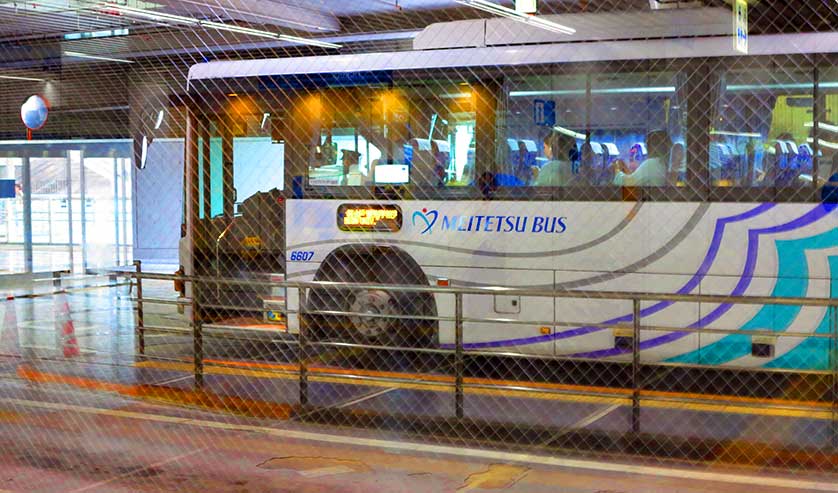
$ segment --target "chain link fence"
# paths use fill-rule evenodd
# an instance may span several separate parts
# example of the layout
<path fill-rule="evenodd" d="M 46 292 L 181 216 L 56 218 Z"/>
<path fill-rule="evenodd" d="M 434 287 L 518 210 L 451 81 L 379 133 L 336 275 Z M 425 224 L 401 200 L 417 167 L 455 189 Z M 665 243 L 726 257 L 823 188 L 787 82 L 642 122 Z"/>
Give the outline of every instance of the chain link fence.
<path fill-rule="evenodd" d="M 45 375 L 95 363 L 112 353 L 117 371 L 100 379 L 135 387 L 102 386 L 74 373 L 76 385 L 246 416 L 356 427 L 430 441 L 652 459 L 682 459 L 834 472 L 838 448 L 838 328 L 835 293 L 838 282 L 838 143 L 835 2 L 751 1 L 749 55 L 733 50 L 730 6 L 727 2 L 612 1 L 541 2 L 538 19 L 551 21 L 543 31 L 512 11 L 491 15 L 492 2 L 463 0 L 431 8 L 394 5 L 350 8 L 324 1 L 313 7 L 322 30 L 296 20 L 277 25 L 226 4 L 151 10 L 133 2 L 82 3 L 70 12 L 0 11 L 0 20 L 73 17 L 90 32 L 127 29 L 134 34 L 66 37 L 59 41 L 15 39 L 62 67 L 40 67 L 64 88 L 49 131 L 60 136 L 130 138 L 133 154 L 135 262 L 132 280 L 133 319 L 114 318 L 132 347 L 90 351 L 59 339 L 57 359 L 22 350 L 14 378 L 50 382 Z M 0 62 L 20 62 L 21 54 L 0 38 Z M 78 117 L 86 93 L 96 101 L 90 120 Z M 81 64 L 76 53 L 100 58 Z M 32 78 L 32 66 L 13 73 Z M 20 131 L 0 125 L 4 136 Z"/>
<path fill-rule="evenodd" d="M 297 308 L 282 312 L 285 317 L 302 320 L 298 334 L 288 334 L 287 324 L 260 324 L 227 318 L 224 322 L 206 322 L 201 307 L 194 304 L 196 323 L 191 329 L 147 324 L 137 327 L 140 342 L 146 334 L 180 334 L 163 345 L 141 347 L 140 356 L 146 366 L 191 371 L 193 385 L 209 394 L 253 400 L 249 405 L 234 406 L 228 411 L 276 417 L 276 409 L 266 406 L 264 399 L 288 413 L 287 419 L 404 433 L 436 442 L 508 448 L 559 449 L 583 454 L 638 455 L 662 460 L 683 459 L 832 471 L 838 428 L 835 413 L 837 374 L 834 367 L 836 333 L 834 299 L 696 295 L 587 291 L 545 291 L 497 287 L 405 286 L 320 282 L 277 282 L 260 286 L 297 297 Z M 795 309 L 823 309 L 829 318 L 829 331 L 814 337 L 829 348 L 830 370 L 810 371 L 666 363 L 644 354 L 643 342 L 663 336 L 711 335 L 773 337 L 772 331 L 662 326 L 644 320 L 644 306 L 661 303 L 791 307 Z M 417 320 L 403 315 L 318 309 L 310 301 L 319 291 L 352 293 L 363 289 L 452 299 L 453 310 L 423 320 L 443 325 L 450 323 L 454 332 L 453 344 L 429 344 L 421 338 L 407 336 L 377 343 L 362 334 L 339 338 L 322 336 L 320 317 L 354 317 L 391 323 L 404 331 Z M 463 337 L 468 324 L 548 324 L 618 332 L 620 357 L 606 364 L 590 356 L 550 356 L 522 349 L 499 352 L 470 347 Z M 465 316 L 467 303 L 498 294 L 552 299 L 614 301 L 626 306 L 633 315 L 624 322 L 602 324 L 589 320 L 511 320 Z M 184 277 L 180 280 L 211 291 L 220 284 L 257 285 L 259 281 Z M 138 283 L 175 279 L 168 275 L 137 274 Z M 137 298 L 140 310 L 165 300 Z M 797 343 L 811 334 L 780 334 Z"/>

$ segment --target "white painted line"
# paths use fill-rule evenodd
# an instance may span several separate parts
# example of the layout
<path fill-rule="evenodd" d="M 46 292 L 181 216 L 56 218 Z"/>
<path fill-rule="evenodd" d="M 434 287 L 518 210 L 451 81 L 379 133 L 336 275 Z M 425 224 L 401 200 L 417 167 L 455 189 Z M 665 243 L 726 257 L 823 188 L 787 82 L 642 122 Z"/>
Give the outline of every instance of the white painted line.
<path fill-rule="evenodd" d="M 613 404 L 615 405 L 599 410 L 571 425 L 556 433 L 543 443 L 547 446 L 559 438 L 573 431 L 585 428 L 619 408 L 623 407 L 623 404 Z"/>
<path fill-rule="evenodd" d="M 165 385 L 189 379 L 193 379 L 195 375 L 184 375 L 186 376 L 181 376 L 159 382 L 154 382 L 153 385 Z"/>
<path fill-rule="evenodd" d="M 395 388 L 386 388 L 382 390 L 371 393 L 345 402 L 333 407 L 337 409 L 341 409 L 347 407 L 369 400 L 388 393 L 399 389 L 394 387 Z"/>
<path fill-rule="evenodd" d="M 109 479 L 88 485 L 71 491 L 68 493 L 78 493 L 98 488 L 123 478 L 137 474 L 147 469 L 152 469 L 166 464 L 171 463 L 207 450 L 210 447 L 204 447 L 148 465 L 138 467 L 133 470 L 113 477 Z"/>
<path fill-rule="evenodd" d="M 621 402 L 595 412 L 570 426 L 568 431 L 578 429 L 585 428 L 590 425 L 603 418 L 614 411 L 624 406 Z M 562 435 L 567 432 L 561 432 L 557 437 Z"/>
<path fill-rule="evenodd" d="M 108 415 L 141 420 L 163 422 L 175 422 L 183 425 L 260 433 L 281 438 L 334 444 L 430 454 L 438 454 L 475 459 L 481 459 L 502 462 L 514 462 L 527 464 L 627 474 L 632 474 L 690 480 L 782 488 L 805 489 L 819 491 L 838 492 L 838 482 L 823 482 L 773 477 L 668 468 L 555 457 L 448 446 L 334 435 L 286 429 L 218 422 L 205 420 L 178 418 L 144 413 L 94 408 L 90 407 L 7 398 L 0 398 L 0 402 L 24 406 L 99 415 Z"/>

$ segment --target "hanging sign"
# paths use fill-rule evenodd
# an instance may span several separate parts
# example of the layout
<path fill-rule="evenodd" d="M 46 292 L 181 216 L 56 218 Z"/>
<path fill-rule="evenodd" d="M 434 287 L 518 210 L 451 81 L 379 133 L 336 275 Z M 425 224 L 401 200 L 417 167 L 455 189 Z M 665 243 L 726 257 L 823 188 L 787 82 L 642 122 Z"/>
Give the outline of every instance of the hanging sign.
<path fill-rule="evenodd" d="M 744 54 L 748 54 L 748 38 L 749 34 L 748 25 L 748 5 L 747 0 L 735 0 L 733 8 L 733 16 L 734 44 L 735 50 Z"/>

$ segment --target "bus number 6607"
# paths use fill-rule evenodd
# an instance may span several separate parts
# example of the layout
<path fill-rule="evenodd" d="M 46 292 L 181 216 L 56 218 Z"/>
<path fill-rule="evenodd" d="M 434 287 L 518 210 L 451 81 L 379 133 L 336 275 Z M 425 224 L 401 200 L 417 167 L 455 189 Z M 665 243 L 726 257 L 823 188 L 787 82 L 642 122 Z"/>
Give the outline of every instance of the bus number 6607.
<path fill-rule="evenodd" d="M 314 251 L 291 251 L 289 258 L 290 261 L 296 261 L 300 262 L 309 261 L 314 257 Z"/>

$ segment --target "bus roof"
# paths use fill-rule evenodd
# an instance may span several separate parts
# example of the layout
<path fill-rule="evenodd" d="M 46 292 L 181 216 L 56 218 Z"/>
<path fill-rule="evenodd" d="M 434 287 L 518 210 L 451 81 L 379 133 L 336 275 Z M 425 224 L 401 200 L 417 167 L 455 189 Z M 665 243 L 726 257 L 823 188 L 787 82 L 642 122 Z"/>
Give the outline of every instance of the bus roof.
<path fill-rule="evenodd" d="M 276 76 L 453 68 L 474 68 L 484 66 L 506 66 L 603 61 L 736 56 L 741 54 L 735 51 L 731 36 L 716 36 L 712 37 L 641 40 L 484 47 L 357 54 L 207 62 L 194 65 L 189 69 L 188 81 L 231 78 Z M 823 53 L 838 53 L 838 32 L 758 35 L 749 37 L 749 55 L 763 55 Z"/>

